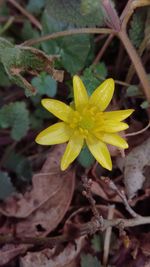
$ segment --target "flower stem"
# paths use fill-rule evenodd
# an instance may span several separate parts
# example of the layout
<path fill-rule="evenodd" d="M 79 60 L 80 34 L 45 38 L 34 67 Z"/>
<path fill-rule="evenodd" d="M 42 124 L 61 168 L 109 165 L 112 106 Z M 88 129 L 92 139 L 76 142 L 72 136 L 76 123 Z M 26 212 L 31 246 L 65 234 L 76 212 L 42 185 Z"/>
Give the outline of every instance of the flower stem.
<path fill-rule="evenodd" d="M 86 34 L 109 34 L 114 33 L 114 35 L 116 31 L 112 29 L 104 28 L 81 28 L 79 29 L 75 29 L 67 30 L 59 32 L 55 32 L 47 35 L 45 35 L 36 39 L 32 39 L 27 41 L 22 44 L 24 46 L 29 46 L 33 45 L 49 40 L 55 39 L 61 37 L 72 35 L 88 33 Z"/>
<path fill-rule="evenodd" d="M 133 64 L 135 68 L 140 80 L 143 87 L 144 92 L 148 101 L 150 102 L 150 83 L 148 79 L 147 75 L 140 58 L 131 42 L 126 32 L 122 30 L 119 33 L 118 31 L 118 36 L 122 42 Z"/>

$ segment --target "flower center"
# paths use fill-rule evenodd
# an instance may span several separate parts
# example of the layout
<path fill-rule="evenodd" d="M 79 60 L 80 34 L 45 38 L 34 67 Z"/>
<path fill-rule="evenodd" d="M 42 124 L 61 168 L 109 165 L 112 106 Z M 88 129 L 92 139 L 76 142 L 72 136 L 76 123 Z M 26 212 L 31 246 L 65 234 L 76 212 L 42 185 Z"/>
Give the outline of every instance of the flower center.
<path fill-rule="evenodd" d="M 79 121 L 78 126 L 82 128 L 87 130 L 91 130 L 94 126 L 95 125 L 95 121 L 93 116 L 89 116 L 89 114 L 85 114 L 87 115 L 82 116 L 81 120 Z"/>
<path fill-rule="evenodd" d="M 73 118 L 71 118 L 70 126 L 71 128 L 79 130 L 80 133 L 86 138 L 90 131 L 90 133 L 94 133 L 96 129 L 101 127 L 103 123 L 103 112 L 101 112 L 96 108 L 98 107 L 91 107 L 87 106 L 79 113 L 80 112 L 76 111 L 75 110 Z"/>

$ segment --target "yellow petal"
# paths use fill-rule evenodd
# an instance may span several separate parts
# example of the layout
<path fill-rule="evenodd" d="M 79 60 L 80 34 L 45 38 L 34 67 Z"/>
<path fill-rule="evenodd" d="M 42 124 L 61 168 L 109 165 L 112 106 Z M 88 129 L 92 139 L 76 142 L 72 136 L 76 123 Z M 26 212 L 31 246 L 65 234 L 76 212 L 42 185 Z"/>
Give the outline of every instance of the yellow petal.
<path fill-rule="evenodd" d="M 38 144 L 45 145 L 52 145 L 57 144 L 64 143 L 69 140 L 70 137 L 72 133 L 72 131 L 68 126 L 67 124 L 63 122 L 59 122 L 47 128 L 38 134 L 38 135 L 35 140 Z"/>
<path fill-rule="evenodd" d="M 103 113 L 104 117 L 104 119 L 108 120 L 111 119 L 109 120 L 121 121 L 125 119 L 131 115 L 134 111 L 134 109 L 129 109 L 125 110 L 111 111 L 105 112 Z"/>
<path fill-rule="evenodd" d="M 99 140 L 95 137 L 89 137 L 91 138 L 87 138 L 86 141 L 88 147 L 90 151 L 98 162 L 105 168 L 109 170 L 112 170 L 112 163 L 109 151 L 107 147 L 103 142 Z"/>
<path fill-rule="evenodd" d="M 108 133 L 112 133 L 122 131 L 127 129 L 128 128 L 129 128 L 128 124 L 124 123 L 125 122 L 113 121 L 106 121 L 104 127 L 103 125 L 101 131 L 103 131 L 107 133 L 108 131 Z"/>
<path fill-rule="evenodd" d="M 120 136 L 114 133 L 105 133 L 100 135 L 100 140 L 109 144 L 125 149 L 128 148 L 128 145 L 126 141 Z M 98 135 L 97 136 L 98 138 Z"/>
<path fill-rule="evenodd" d="M 73 83 L 74 97 L 75 105 L 76 109 L 80 109 L 84 107 L 83 106 L 87 105 L 89 98 L 85 87 L 82 81 L 79 76 L 75 75 L 73 78 Z"/>
<path fill-rule="evenodd" d="M 63 170 L 67 169 L 67 167 L 76 159 L 79 154 L 83 146 L 84 142 L 84 140 L 82 136 L 80 136 L 76 131 L 71 137 L 67 146 L 64 154 L 61 161 L 61 170 Z"/>
<path fill-rule="evenodd" d="M 89 102 L 90 104 L 95 105 L 102 111 L 104 111 L 106 109 L 110 102 L 112 98 L 114 91 L 114 80 L 110 78 L 110 79 L 105 80 L 99 87 L 97 87 L 91 96 Z"/>
<path fill-rule="evenodd" d="M 46 109 L 54 115 L 63 121 L 68 122 L 69 122 L 70 118 L 72 115 L 73 111 L 71 107 L 60 101 L 54 99 L 50 99 L 46 98 L 47 99 L 43 99 L 41 102 L 45 109 Z"/>

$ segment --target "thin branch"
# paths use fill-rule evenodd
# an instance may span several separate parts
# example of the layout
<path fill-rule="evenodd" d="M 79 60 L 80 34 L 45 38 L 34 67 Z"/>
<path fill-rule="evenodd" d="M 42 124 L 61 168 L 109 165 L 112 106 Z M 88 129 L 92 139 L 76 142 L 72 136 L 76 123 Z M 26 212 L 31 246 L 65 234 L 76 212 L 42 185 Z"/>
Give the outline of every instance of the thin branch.
<path fill-rule="evenodd" d="M 150 102 L 150 92 L 149 87 L 150 89 L 150 83 L 149 81 L 146 73 L 140 58 L 134 47 L 128 37 L 127 33 L 121 30 L 122 31 L 118 32 L 118 36 L 122 42 L 133 64 L 135 68 L 141 83 L 143 87 L 143 90 L 148 101 Z"/>
<path fill-rule="evenodd" d="M 97 56 L 98 58 L 99 56 L 99 62 L 102 57 L 104 53 L 108 47 L 115 35 L 112 33 L 107 39 L 105 43 L 104 44 L 104 50 L 102 46 L 102 48 Z M 122 21 L 129 8 L 130 5 L 133 0 L 129 0 L 124 9 L 120 17 L 120 21 Z M 94 61 L 95 65 L 97 62 L 95 63 Z"/>
<path fill-rule="evenodd" d="M 150 216 L 148 217 L 144 217 L 140 216 L 132 219 L 124 219 L 120 218 L 110 219 L 103 219 L 103 226 L 99 220 L 93 219 L 89 222 L 81 225 L 80 227 L 73 224 L 72 231 L 74 231 L 74 235 L 69 234 L 67 235 L 62 235 L 54 237 L 20 237 L 8 235 L 0 235 L 0 244 L 30 244 L 40 246 L 48 247 L 52 247 L 58 244 L 74 240 L 74 239 L 84 235 L 93 234 L 98 231 L 103 231 L 107 229 L 109 227 L 115 227 L 122 230 L 123 229 L 129 227 L 134 227 L 139 225 L 150 224 Z"/>
<path fill-rule="evenodd" d="M 13 17 L 13 22 L 16 23 L 20 23 L 24 22 L 24 17 L 23 16 L 11 16 L 12 17 Z M 10 16 L 5 16 L 0 16 L 0 23 L 7 22 L 9 20 Z"/>
<path fill-rule="evenodd" d="M 115 35 L 116 31 L 115 30 L 106 28 L 81 28 L 79 29 L 75 29 L 67 30 L 59 32 L 55 32 L 47 35 L 42 36 L 36 39 L 32 39 L 25 42 L 22 45 L 30 46 L 46 41 L 54 39 L 61 37 L 72 35 L 81 34 L 109 34 L 114 33 Z"/>
<path fill-rule="evenodd" d="M 150 37 L 150 34 L 146 36 L 145 37 L 142 42 L 138 50 L 138 53 L 141 58 L 142 56 L 144 51 L 147 45 L 148 41 Z M 128 71 L 125 81 L 129 83 L 130 83 L 135 72 L 135 68 L 133 64 L 131 64 Z"/>
<path fill-rule="evenodd" d="M 122 190 L 120 191 L 117 187 L 114 182 L 107 177 L 106 179 L 105 177 L 103 178 L 105 183 L 114 191 L 119 195 L 122 200 L 124 204 L 126 209 L 132 217 L 136 218 L 137 217 L 142 217 L 134 211 L 130 206 L 127 199 L 124 191 Z"/>
<path fill-rule="evenodd" d="M 32 24 L 33 24 L 40 30 L 42 30 L 42 27 L 39 21 L 31 14 L 18 3 L 14 0 L 6 0 L 11 4 L 17 9 L 26 17 L 30 20 Z"/>
<path fill-rule="evenodd" d="M 99 212 L 96 206 L 96 202 L 93 197 L 92 194 L 91 189 L 92 183 L 92 179 L 88 179 L 87 176 L 83 175 L 81 179 L 82 179 L 84 189 L 85 189 L 82 193 L 88 200 L 91 206 L 91 209 L 93 213 L 95 219 L 98 220 L 101 225 L 103 225 L 103 217 L 99 215 Z"/>
<path fill-rule="evenodd" d="M 144 128 L 136 132 L 132 132 L 132 133 L 125 134 L 125 137 L 138 135 L 146 131 L 150 126 L 150 120 L 148 124 L 145 128 Z"/>
<path fill-rule="evenodd" d="M 127 25 L 129 20 L 133 13 L 136 8 L 141 7 L 148 6 L 150 5 L 150 1 L 148 0 L 132 0 L 129 4 L 128 9 L 127 7 L 126 14 L 124 16 L 122 23 L 122 29 L 126 31 Z"/>
<path fill-rule="evenodd" d="M 5 24 L 2 28 L 1 30 L 0 28 L 0 35 L 1 35 L 9 29 L 10 26 L 11 28 L 11 26 L 14 21 L 14 17 L 9 17 L 9 19 L 7 20 Z"/>
<path fill-rule="evenodd" d="M 93 62 L 93 64 L 97 64 L 101 59 L 104 53 L 108 47 L 110 43 L 114 37 L 114 34 L 110 34 L 106 40 L 104 44 L 98 53 L 96 57 Z"/>
<path fill-rule="evenodd" d="M 106 266 L 107 266 L 109 251 L 110 247 L 111 235 L 112 231 L 112 227 L 108 227 L 106 230 L 104 241 L 104 246 L 103 261 L 103 265 Z M 113 218 L 114 214 L 115 207 L 114 205 L 110 205 L 108 209 L 108 220 Z"/>

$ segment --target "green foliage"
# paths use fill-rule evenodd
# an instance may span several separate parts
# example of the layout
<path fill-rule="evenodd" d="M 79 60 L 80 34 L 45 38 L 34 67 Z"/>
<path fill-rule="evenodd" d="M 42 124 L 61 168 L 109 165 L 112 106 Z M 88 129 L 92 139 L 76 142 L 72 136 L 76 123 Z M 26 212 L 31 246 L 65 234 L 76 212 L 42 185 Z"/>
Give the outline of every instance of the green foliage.
<path fill-rule="evenodd" d="M 99 63 L 96 65 L 92 65 L 84 70 L 83 74 L 82 79 L 87 89 L 89 95 L 91 95 L 96 88 L 96 87 L 100 85 L 102 81 L 106 78 L 107 74 L 107 69 L 104 63 L 102 62 L 103 63 Z"/>
<path fill-rule="evenodd" d="M 17 174 L 19 180 L 28 181 L 30 181 L 32 176 L 32 170 L 30 162 L 24 156 L 20 154 L 15 152 L 16 151 L 13 151 L 8 155 L 7 160 L 4 165 L 4 167 L 8 169 L 10 171 L 12 171 Z"/>
<path fill-rule="evenodd" d="M 2 64 L 0 62 L 0 86 L 6 87 L 11 85 L 11 82 L 9 80 L 4 68 Z"/>
<path fill-rule="evenodd" d="M 23 137 L 25 136 L 29 128 L 29 113 L 26 107 L 24 102 L 16 102 L 3 106 L 0 110 L 0 127 L 3 128 L 11 128 L 11 136 L 14 140 L 18 141 Z"/>
<path fill-rule="evenodd" d="M 93 248 L 95 252 L 99 252 L 102 251 L 103 247 L 102 240 L 102 236 L 99 234 L 95 234 L 92 239 L 91 241 L 92 247 Z"/>
<path fill-rule="evenodd" d="M 140 106 L 141 108 L 146 109 L 150 107 L 150 105 L 148 101 L 146 99 L 145 102 L 144 100 Z"/>
<path fill-rule="evenodd" d="M 27 21 L 24 22 L 23 27 L 21 33 L 22 40 L 26 41 L 26 40 L 34 38 L 32 39 L 36 38 L 35 39 L 39 37 L 39 33 L 38 30 L 33 27 L 31 23 L 27 20 Z"/>
<path fill-rule="evenodd" d="M 48 57 L 45 53 L 40 50 L 30 47 L 20 46 L 14 45 L 10 42 L 4 38 L 0 38 L 0 61 L 3 65 L 6 72 L 9 78 L 16 84 L 24 88 L 27 95 L 31 95 L 35 93 L 35 90 L 29 82 L 22 76 L 25 72 L 30 73 L 31 71 L 38 72 L 45 71 L 52 75 L 56 79 L 61 79 L 63 78 L 59 76 L 63 73 L 60 71 L 58 71 L 53 68 L 53 64 L 54 58 L 52 57 Z"/>
<path fill-rule="evenodd" d="M 150 50 L 150 7 L 147 7 L 147 16 L 145 24 L 145 29 L 144 33 L 145 35 L 147 45 L 146 43 L 146 49 L 149 50 Z"/>
<path fill-rule="evenodd" d="M 140 45 L 144 37 L 144 33 L 145 19 L 145 13 L 143 12 L 139 12 L 139 11 L 134 14 L 131 22 L 131 26 L 129 32 L 129 36 L 131 40 L 134 45 L 134 46 L 138 48 Z"/>
<path fill-rule="evenodd" d="M 8 16 L 9 15 L 9 11 L 7 3 L 4 1 L 2 2 L 1 0 L 0 5 L 0 15 L 3 16 Z"/>
<path fill-rule="evenodd" d="M 89 150 L 87 146 L 85 146 L 81 151 L 77 159 L 80 164 L 85 168 L 90 168 L 95 161 L 95 159 Z"/>
<path fill-rule="evenodd" d="M 16 191 L 13 185 L 12 185 L 10 177 L 9 177 L 7 172 L 4 172 L 0 171 L 0 200 L 3 200 L 8 197 L 13 193 Z"/>
<path fill-rule="evenodd" d="M 90 254 L 82 254 L 81 257 L 81 267 L 100 267 L 101 265 L 97 258 L 98 257 L 93 256 Z"/>
<path fill-rule="evenodd" d="M 49 15 L 55 19 L 62 22 L 72 24 L 70 25 L 75 25 L 79 27 L 90 26 L 97 26 L 95 25 L 102 26 L 104 23 L 104 16 L 102 8 L 101 1 L 97 0 L 93 1 L 87 0 L 78 0 L 74 1 L 70 0 L 54 0 L 56 1 L 51 0 L 47 0 L 47 10 Z"/>
<path fill-rule="evenodd" d="M 84 67 L 87 58 L 90 51 L 91 45 L 91 39 L 90 35 L 86 34 L 78 34 L 80 35 L 75 35 L 64 37 L 59 38 L 42 43 L 42 47 L 46 53 L 51 54 L 59 55 L 60 57 L 58 61 L 60 66 L 64 67 L 69 73 L 74 74 L 76 73 Z M 47 12 L 46 11 L 43 15 L 42 23 L 43 27 L 43 35 L 48 34 L 69 29 L 67 25 L 61 23 L 48 16 Z"/>
<path fill-rule="evenodd" d="M 139 87 L 135 85 L 132 85 L 128 87 L 126 91 L 126 96 L 129 97 L 136 96 L 140 95 L 141 91 L 140 93 Z"/>
<path fill-rule="evenodd" d="M 27 7 L 26 7 L 28 11 L 37 15 L 40 14 L 45 5 L 45 2 L 47 1 L 43 0 L 29 0 Z"/>
<path fill-rule="evenodd" d="M 49 75 L 48 75 L 44 72 L 43 72 L 37 77 L 33 78 L 31 84 L 36 88 L 38 93 L 41 95 L 46 95 L 52 97 L 54 97 L 56 95 L 57 91 L 57 82 Z"/>
<path fill-rule="evenodd" d="M 31 114 L 30 115 L 30 120 L 31 128 L 34 129 L 42 129 L 43 125 L 43 120 L 46 119 L 50 120 L 53 116 L 52 114 L 42 107 L 40 102 L 41 96 L 39 99 L 39 95 L 36 95 L 31 98 L 32 101 L 34 106 L 36 107 L 35 111 Z"/>

